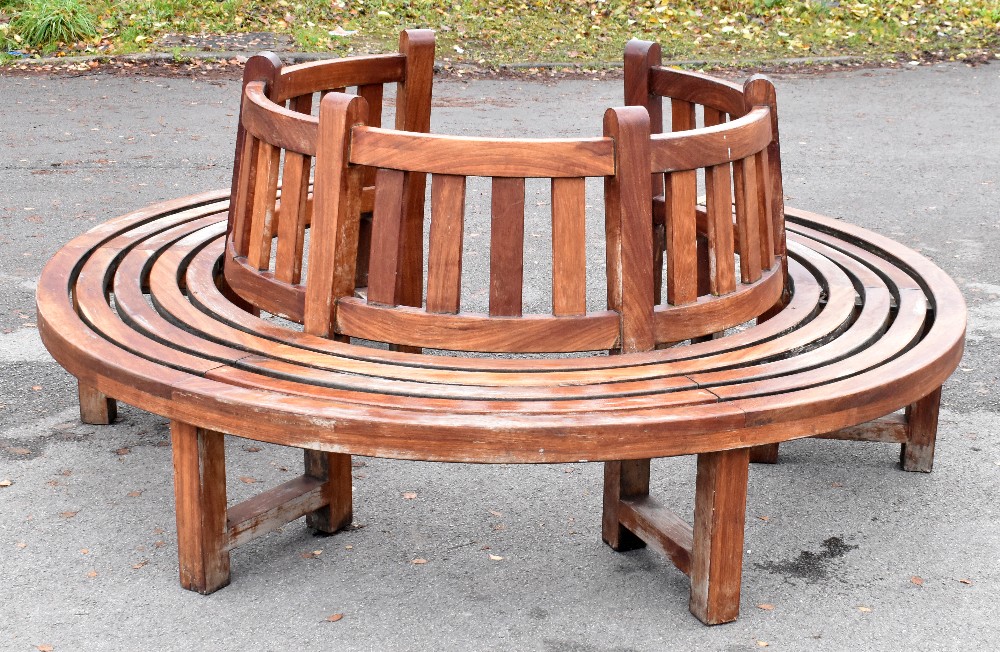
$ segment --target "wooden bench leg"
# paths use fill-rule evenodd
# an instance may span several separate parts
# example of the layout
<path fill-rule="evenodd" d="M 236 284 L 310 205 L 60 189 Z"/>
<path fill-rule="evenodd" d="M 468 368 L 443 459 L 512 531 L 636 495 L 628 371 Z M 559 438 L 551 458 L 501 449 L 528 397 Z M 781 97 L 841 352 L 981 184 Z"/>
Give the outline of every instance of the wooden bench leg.
<path fill-rule="evenodd" d="M 778 442 L 771 444 L 764 444 L 750 448 L 750 456 L 749 461 L 753 463 L 761 463 L 774 464 L 778 462 L 779 446 Z"/>
<path fill-rule="evenodd" d="M 928 395 L 907 407 L 905 416 L 907 424 L 907 441 L 902 445 L 901 450 L 900 462 L 903 470 L 918 472 L 932 472 L 938 417 L 942 389 L 938 387 Z"/>
<path fill-rule="evenodd" d="M 92 386 L 79 382 L 78 391 L 81 421 L 88 424 L 99 425 L 107 425 L 113 423 L 117 416 L 117 401 L 102 393 Z"/>
<path fill-rule="evenodd" d="M 650 470 L 650 459 L 605 462 L 604 499 L 603 503 L 602 538 L 613 550 L 624 551 L 645 547 L 645 542 L 621 524 L 622 518 L 622 500 L 647 496 L 649 492 Z"/>
<path fill-rule="evenodd" d="M 305 476 L 324 481 L 322 488 L 323 499 L 326 505 L 306 515 L 307 526 L 318 531 L 331 534 L 351 524 L 353 516 L 352 507 L 352 485 L 351 456 L 346 454 L 328 453 L 310 450 L 304 450 Z"/>
<path fill-rule="evenodd" d="M 693 541 L 690 575 L 691 579 L 690 611 L 705 624 L 717 624 L 735 620 L 739 612 L 749 456 L 749 448 L 698 454 Z"/>
<path fill-rule="evenodd" d="M 180 584 L 186 589 L 205 594 L 211 593 L 227 585 L 230 580 L 230 557 L 228 547 L 227 508 L 225 474 L 224 434 L 201 429 L 186 423 L 171 421 L 173 455 Z"/>

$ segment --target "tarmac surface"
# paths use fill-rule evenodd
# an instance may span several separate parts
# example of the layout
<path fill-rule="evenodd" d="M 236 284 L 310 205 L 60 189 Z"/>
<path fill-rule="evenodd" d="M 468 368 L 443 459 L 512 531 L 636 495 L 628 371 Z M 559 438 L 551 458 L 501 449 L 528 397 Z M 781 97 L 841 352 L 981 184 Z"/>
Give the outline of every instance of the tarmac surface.
<path fill-rule="evenodd" d="M 687 612 L 688 580 L 651 550 L 616 554 L 600 541 L 601 465 L 473 466 L 358 459 L 355 471 L 355 528 L 329 538 L 313 537 L 301 520 L 234 551 L 232 585 L 207 598 L 178 587 L 169 436 L 166 420 L 123 404 L 113 427 L 79 423 L 73 379 L 47 355 L 34 328 L 34 287 L 43 264 L 65 241 L 107 219 L 159 200 L 229 185 L 239 82 L 198 78 L 0 75 L 4 104 L 0 130 L 0 650 L 463 650 L 518 649 L 575 652 L 643 650 L 990 650 L 1000 641 L 1000 468 L 998 368 L 1000 357 L 1000 200 L 1000 66 L 941 65 L 776 77 L 787 204 L 835 216 L 882 233 L 926 254 L 955 278 L 970 304 L 967 355 L 945 388 L 934 473 L 902 473 L 896 446 L 814 440 L 783 444 L 780 463 L 751 468 L 740 620 L 706 628 Z M 622 104 L 620 81 L 475 81 L 437 80 L 433 131 L 466 135 L 600 135 L 603 108 Z M 239 500 L 297 474 L 302 453 L 229 437 L 229 498 Z M 655 461 L 652 492 L 690 513 L 694 473 L 693 458 Z"/>

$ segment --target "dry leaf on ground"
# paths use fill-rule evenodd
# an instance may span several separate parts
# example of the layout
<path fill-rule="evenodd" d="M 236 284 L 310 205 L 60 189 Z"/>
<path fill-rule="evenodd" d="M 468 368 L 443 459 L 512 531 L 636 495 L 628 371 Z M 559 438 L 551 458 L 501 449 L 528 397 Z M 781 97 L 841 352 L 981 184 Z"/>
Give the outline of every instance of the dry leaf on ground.
<path fill-rule="evenodd" d="M 417 565 L 421 565 L 426 564 L 428 563 L 426 559 L 420 558 L 416 558 L 411 561 L 411 564 Z"/>
<path fill-rule="evenodd" d="M 774 605 L 767 603 L 764 603 L 756 605 L 759 609 L 767 611 L 773 611 L 774 609 Z"/>
<path fill-rule="evenodd" d="M 415 499 L 418 495 L 414 492 L 404 492 L 401 494 L 404 499 L 409 500 Z"/>
<path fill-rule="evenodd" d="M 489 559 L 493 561 L 501 561 L 505 558 L 502 556 L 490 554 Z"/>
<path fill-rule="evenodd" d="M 341 620 L 345 616 L 341 613 L 334 613 L 326 618 L 326 621 L 331 622 L 336 622 Z"/>
<path fill-rule="evenodd" d="M 971 580 L 964 578 L 958 580 L 958 582 L 959 582 L 966 585 L 971 585 L 973 584 Z"/>
<path fill-rule="evenodd" d="M 864 606 L 858 606 L 857 608 L 859 612 L 866 613 L 868 613 L 872 611 L 872 609 L 868 607 Z"/>
<path fill-rule="evenodd" d="M 911 583 L 918 586 L 922 586 L 924 584 L 924 580 L 921 577 L 917 576 L 913 576 L 910 580 Z"/>
<path fill-rule="evenodd" d="M 0 487 L 10 487 L 13 483 L 12 481 L 8 479 L 3 479 L 5 480 L 0 480 Z"/>
<path fill-rule="evenodd" d="M 60 516 L 67 519 L 75 517 L 78 513 L 78 511 L 65 511 L 60 513 Z"/>
<path fill-rule="evenodd" d="M 254 478 L 249 476 L 240 476 L 240 481 L 246 484 L 253 484 L 257 482 L 257 479 Z"/>
<path fill-rule="evenodd" d="M 35 645 L 36 649 L 40 652 L 54 652 L 54 646 L 47 644 L 42 644 L 40 645 Z"/>

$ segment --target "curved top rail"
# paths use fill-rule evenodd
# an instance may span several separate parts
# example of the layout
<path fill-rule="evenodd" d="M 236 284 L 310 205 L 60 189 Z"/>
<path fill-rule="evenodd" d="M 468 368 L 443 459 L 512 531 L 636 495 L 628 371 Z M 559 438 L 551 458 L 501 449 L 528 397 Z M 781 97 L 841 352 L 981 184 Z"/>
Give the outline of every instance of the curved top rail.
<path fill-rule="evenodd" d="M 242 118 L 244 128 L 255 137 L 274 146 L 311 156 L 315 156 L 318 136 L 318 118 L 288 109 L 266 97 L 264 82 L 256 81 L 247 84 L 245 88 Z"/>
<path fill-rule="evenodd" d="M 710 107 L 737 117 L 743 116 L 747 111 L 745 105 L 743 88 L 737 84 L 717 79 L 698 73 L 673 69 L 660 66 L 650 67 L 650 89 L 654 94 Z"/>
<path fill-rule="evenodd" d="M 405 76 L 406 55 L 400 54 L 385 54 L 342 58 L 304 63 L 283 68 L 274 83 L 272 94 L 273 100 L 279 103 L 300 95 L 342 87 L 401 82 Z"/>
<path fill-rule="evenodd" d="M 508 139 L 449 136 L 397 131 L 371 127 L 357 126 L 352 129 L 350 163 L 407 171 L 469 176 L 512 177 L 571 177 L 608 176 L 615 174 L 614 145 L 612 138 L 534 139 Z"/>
<path fill-rule="evenodd" d="M 770 111 L 769 107 L 757 107 L 740 118 L 723 124 L 686 131 L 664 133 L 651 135 L 652 169 L 657 172 L 669 172 L 707 167 L 745 158 L 762 150 L 771 142 L 772 137 Z"/>

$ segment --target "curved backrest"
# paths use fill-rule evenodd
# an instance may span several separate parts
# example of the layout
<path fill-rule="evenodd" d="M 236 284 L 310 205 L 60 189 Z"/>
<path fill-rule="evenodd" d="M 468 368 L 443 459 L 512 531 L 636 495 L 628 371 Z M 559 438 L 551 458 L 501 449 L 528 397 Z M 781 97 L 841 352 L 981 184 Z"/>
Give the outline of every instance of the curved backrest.
<path fill-rule="evenodd" d="M 330 95 L 323 99 L 320 114 L 319 152 L 338 152 L 317 162 L 316 211 L 311 238 L 305 321 L 306 332 L 327 336 L 353 337 L 411 347 L 469 351 L 529 353 L 602 350 L 636 351 L 652 349 L 652 269 L 648 161 L 649 134 L 647 112 L 635 106 L 606 112 L 603 138 L 525 139 L 464 138 L 396 131 L 362 125 L 366 111 L 364 99 Z M 549 179 L 551 192 L 552 308 L 549 314 L 523 314 L 522 300 L 526 178 Z M 467 181 L 471 176 L 490 179 L 489 313 L 469 313 L 462 308 L 463 246 Z M 606 179 L 605 230 L 607 237 L 607 309 L 586 309 L 585 195 L 588 176 Z M 371 265 L 366 299 L 353 297 L 356 196 L 360 184 L 358 168 L 376 168 Z M 423 234 L 408 232 L 404 207 L 409 185 L 428 174 L 432 175 L 426 289 L 424 296 L 423 267 L 409 268 L 406 256 Z"/>
<path fill-rule="evenodd" d="M 652 135 L 651 160 L 656 269 L 661 271 L 665 261 L 666 293 L 657 283 L 656 308 L 657 342 L 669 342 L 713 333 L 765 315 L 782 298 L 786 280 L 783 199 L 774 86 L 765 77 L 755 76 L 741 86 L 700 74 L 661 67 L 659 45 L 634 39 L 625 48 L 625 103 L 645 107 L 650 115 Z M 664 131 L 663 98 L 670 99 L 669 133 Z"/>
<path fill-rule="evenodd" d="M 366 100 L 368 124 L 381 125 L 384 85 L 397 83 L 395 128 L 419 133 L 429 131 L 434 49 L 433 31 L 408 29 L 401 34 L 399 54 L 351 57 L 284 67 L 275 55 L 267 53 L 250 58 L 245 69 L 235 160 L 224 271 L 227 289 L 254 308 L 265 310 L 302 323 L 305 294 L 302 282 L 305 235 L 315 209 L 309 181 L 317 158 L 318 118 L 312 115 L 320 97 L 355 87 L 358 95 Z M 361 214 L 356 285 L 366 285 L 369 221 L 374 193 L 374 170 L 363 170 L 359 209 Z M 408 221 L 419 224 L 422 220 L 424 187 L 414 178 L 407 197 Z"/>

